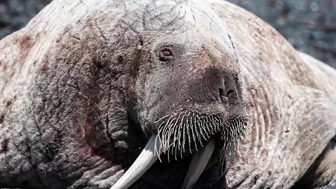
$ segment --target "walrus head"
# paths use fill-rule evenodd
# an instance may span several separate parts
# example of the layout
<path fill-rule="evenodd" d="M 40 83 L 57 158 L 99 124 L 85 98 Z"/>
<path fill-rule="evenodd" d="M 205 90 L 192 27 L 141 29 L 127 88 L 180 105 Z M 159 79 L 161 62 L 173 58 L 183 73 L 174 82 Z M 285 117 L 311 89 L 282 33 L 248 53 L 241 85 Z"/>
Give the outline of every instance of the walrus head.
<path fill-rule="evenodd" d="M 134 182 L 157 160 L 164 161 L 177 160 L 186 156 L 193 156 L 192 162 L 182 188 L 191 188 L 203 171 L 209 160 L 215 147 L 221 149 L 221 159 L 227 158 L 230 150 L 235 147 L 237 140 L 245 134 L 247 119 L 243 100 L 239 66 L 232 42 L 225 28 L 217 17 L 193 7 L 182 4 L 171 4 L 170 12 L 163 16 L 154 11 L 168 10 L 170 3 L 162 3 L 165 7 L 161 9 L 158 4 L 152 9 L 144 11 L 143 25 L 139 34 L 139 41 L 136 60 L 138 67 L 133 89 L 135 94 L 131 117 L 138 123 L 144 133 L 150 138 L 146 146 L 138 158 L 124 175 L 112 188 L 126 188 Z"/>

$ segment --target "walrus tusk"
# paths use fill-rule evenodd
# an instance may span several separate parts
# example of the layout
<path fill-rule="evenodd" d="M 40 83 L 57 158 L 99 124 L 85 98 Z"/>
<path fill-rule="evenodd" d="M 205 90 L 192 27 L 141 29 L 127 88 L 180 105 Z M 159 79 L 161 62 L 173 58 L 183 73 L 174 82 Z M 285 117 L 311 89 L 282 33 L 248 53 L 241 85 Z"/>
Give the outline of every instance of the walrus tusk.
<path fill-rule="evenodd" d="M 155 145 L 159 145 L 160 140 L 156 141 L 156 137 L 154 134 L 149 140 L 145 147 L 135 161 L 122 177 L 109 189 L 125 189 L 132 185 L 136 181 L 147 171 L 158 158 L 157 154 L 155 152 Z M 182 185 L 181 189 L 191 189 L 198 179 L 204 170 L 214 150 L 215 144 L 214 146 L 214 141 L 212 141 L 202 149 L 197 152 L 193 155 L 192 160 L 189 166 L 187 174 Z"/>
<path fill-rule="evenodd" d="M 215 146 L 214 141 L 212 141 L 208 144 L 202 149 L 197 152 L 193 155 L 192 160 L 189 166 L 187 174 L 183 182 L 181 189 L 191 189 L 193 186 L 197 181 L 204 170 L 214 150 Z"/>
<path fill-rule="evenodd" d="M 155 152 L 155 145 L 156 137 L 155 135 L 151 137 L 142 151 L 135 161 L 122 177 L 109 189 L 125 189 L 127 188 L 140 178 L 152 165 L 158 158 L 158 157 Z M 156 145 L 160 145 L 158 143 L 161 141 L 157 140 Z"/>

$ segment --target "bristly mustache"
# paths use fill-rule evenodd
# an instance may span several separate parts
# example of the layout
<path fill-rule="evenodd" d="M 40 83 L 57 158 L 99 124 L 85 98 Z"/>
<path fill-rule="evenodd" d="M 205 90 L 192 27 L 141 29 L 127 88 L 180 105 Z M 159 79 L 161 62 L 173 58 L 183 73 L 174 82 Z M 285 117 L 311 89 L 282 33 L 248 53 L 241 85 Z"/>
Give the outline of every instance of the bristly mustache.
<path fill-rule="evenodd" d="M 159 125 L 158 130 L 158 135 L 157 139 L 160 140 L 160 145 L 157 152 L 159 154 L 167 154 L 168 158 L 168 162 L 171 155 L 177 160 L 178 152 L 181 158 L 183 158 L 183 154 L 185 154 L 188 149 L 191 154 L 193 150 L 198 150 L 199 147 L 204 147 L 203 143 L 209 141 L 212 136 L 219 131 L 220 126 L 223 122 L 223 120 L 220 116 L 216 115 L 201 115 L 197 113 L 188 111 L 183 111 L 167 116 L 163 117 L 156 122 Z"/>
<path fill-rule="evenodd" d="M 200 113 L 182 110 L 177 112 L 177 113 L 162 117 L 162 118 L 155 122 L 159 126 L 157 134 L 153 133 L 153 134 L 136 160 L 121 178 L 113 185 L 111 189 L 127 188 L 130 186 L 137 180 L 159 159 L 161 154 L 166 154 L 168 157 L 168 161 L 170 161 L 169 157 L 174 156 L 177 161 L 177 155 L 180 154 L 181 158 L 189 153 L 184 154 L 188 149 L 192 157 L 187 172 L 182 184 L 182 188 L 191 188 L 196 182 L 204 171 L 206 167 L 209 163 L 212 157 L 216 158 L 214 162 L 220 161 L 220 174 L 218 178 L 222 177 L 227 169 L 229 164 L 227 163 L 228 159 L 226 153 L 235 147 L 237 141 L 245 131 L 247 126 L 247 120 L 242 117 L 234 116 L 230 118 L 225 118 L 215 114 L 211 115 L 204 113 L 200 114 Z M 226 144 L 220 146 L 216 145 L 216 141 L 222 142 Z M 220 150 L 220 154 L 214 152 L 216 147 Z M 198 150 L 199 145 L 203 147 Z"/>
<path fill-rule="evenodd" d="M 221 150 L 220 152 L 221 172 L 223 173 L 228 167 L 237 150 L 237 145 L 240 139 L 242 139 L 246 136 L 248 129 L 247 124 L 248 126 L 248 118 L 246 117 L 235 117 L 226 121 L 223 125 L 221 133 L 221 141 L 223 145 Z"/>
<path fill-rule="evenodd" d="M 224 161 L 228 159 L 226 152 L 234 150 L 235 151 L 237 141 L 245 135 L 247 123 L 247 119 L 243 117 L 234 117 L 226 120 L 221 116 L 217 114 L 211 115 L 207 114 L 183 110 L 179 110 L 178 112 L 171 115 L 167 115 L 162 117 L 155 122 L 158 126 L 157 140 L 161 140 L 157 143 L 161 145 L 156 147 L 156 153 L 160 158 L 160 154 L 166 154 L 169 162 L 172 156 L 176 161 L 179 155 L 183 159 L 183 154 L 188 153 L 192 154 L 193 151 L 198 151 L 198 149 L 204 147 L 205 144 L 209 142 L 212 137 L 217 134 L 220 134 L 220 140 L 224 143 L 220 155 L 221 163 L 224 164 Z"/>

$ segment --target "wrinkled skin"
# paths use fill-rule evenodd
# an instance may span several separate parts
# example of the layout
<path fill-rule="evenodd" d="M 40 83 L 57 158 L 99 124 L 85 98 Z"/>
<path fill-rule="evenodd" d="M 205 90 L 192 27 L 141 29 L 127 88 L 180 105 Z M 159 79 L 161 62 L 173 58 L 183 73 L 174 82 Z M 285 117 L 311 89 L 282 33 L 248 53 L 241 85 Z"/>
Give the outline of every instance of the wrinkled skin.
<path fill-rule="evenodd" d="M 144 0 L 139 4 L 130 0 L 122 1 L 101 0 L 98 4 L 95 0 L 55 0 L 23 29 L 0 41 L 0 187 L 43 188 L 109 188 L 116 183 L 140 153 L 151 136 L 157 134 L 160 138 L 160 159 L 129 188 L 150 188 L 157 189 L 180 188 L 193 154 L 211 141 L 215 141 L 215 149 L 203 173 L 192 189 L 219 188 L 308 188 L 332 186 L 335 181 L 336 169 L 334 140 L 336 127 L 335 122 L 336 72 L 314 58 L 296 51 L 276 31 L 256 17 L 233 5 L 218 0 L 200 1 L 158 1 Z"/>

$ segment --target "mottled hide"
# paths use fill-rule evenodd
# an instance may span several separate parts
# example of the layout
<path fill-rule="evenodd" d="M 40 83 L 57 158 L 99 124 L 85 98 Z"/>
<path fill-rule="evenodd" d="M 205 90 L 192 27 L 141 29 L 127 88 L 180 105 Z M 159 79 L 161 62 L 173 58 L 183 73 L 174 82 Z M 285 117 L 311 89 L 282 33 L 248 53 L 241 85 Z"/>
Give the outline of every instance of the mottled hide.
<path fill-rule="evenodd" d="M 86 188 L 105 189 L 120 186 L 126 172 L 144 149 L 154 153 L 153 157 L 159 159 L 151 164 L 128 185 L 133 189 L 170 189 L 189 188 L 198 189 L 325 188 L 334 186 L 336 179 L 335 137 L 336 129 L 336 71 L 308 55 L 298 52 L 276 31 L 263 21 L 248 12 L 225 1 L 217 0 L 70 0 L 54 0 L 23 28 L 0 41 L 0 188 L 9 187 L 43 189 L 73 189 Z M 155 146 L 150 143 L 154 138 Z"/>

